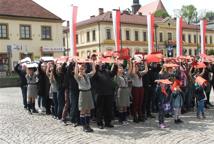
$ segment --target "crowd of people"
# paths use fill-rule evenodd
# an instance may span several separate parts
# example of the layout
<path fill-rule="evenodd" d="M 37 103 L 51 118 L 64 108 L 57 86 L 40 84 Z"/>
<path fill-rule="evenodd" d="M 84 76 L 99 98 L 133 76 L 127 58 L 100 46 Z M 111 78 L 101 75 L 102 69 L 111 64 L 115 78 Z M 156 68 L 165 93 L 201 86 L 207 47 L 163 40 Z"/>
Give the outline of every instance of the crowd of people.
<path fill-rule="evenodd" d="M 206 61 L 202 58 L 199 60 L 185 57 L 181 58 L 169 59 L 160 58 L 160 62 L 154 61 L 149 61 L 145 58 L 136 59 L 136 57 L 122 61 L 117 59 L 108 62 L 100 60 L 95 53 L 87 59 L 83 61 L 76 58 L 67 59 L 62 62 L 56 61 L 45 61 L 41 59 L 38 65 L 30 64 L 22 62 L 16 65 L 15 70 L 20 77 L 24 108 L 31 114 L 36 113 L 42 113 L 51 114 L 53 118 L 59 120 L 65 125 L 70 121 L 74 127 L 82 124 L 84 132 L 94 132 L 90 125 L 90 119 L 96 121 L 97 125 L 100 129 L 114 127 L 112 121 L 117 119 L 119 124 L 127 124 L 130 117 L 132 117 L 134 123 L 143 122 L 151 118 L 155 118 L 155 113 L 158 113 L 159 127 L 164 129 L 166 126 L 164 121 L 165 117 L 174 117 L 175 124 L 179 124 L 183 122 L 180 118 L 181 113 L 189 112 L 196 108 L 196 116 L 198 119 L 205 118 L 205 108 L 209 108 L 214 106 L 210 103 L 210 94 L 211 90 L 214 86 L 214 64 L 210 61 Z M 35 107 L 35 102 L 38 102 L 38 108 Z"/>

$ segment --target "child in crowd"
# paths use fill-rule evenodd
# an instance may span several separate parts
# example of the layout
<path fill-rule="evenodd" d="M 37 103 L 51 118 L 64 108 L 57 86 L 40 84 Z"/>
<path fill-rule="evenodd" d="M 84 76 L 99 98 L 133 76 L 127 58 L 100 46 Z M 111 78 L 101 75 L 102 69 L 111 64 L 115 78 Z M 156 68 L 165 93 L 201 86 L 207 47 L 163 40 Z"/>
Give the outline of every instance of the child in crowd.
<path fill-rule="evenodd" d="M 167 97 L 169 96 L 166 90 L 167 86 L 170 84 L 172 84 L 172 82 L 171 82 L 167 79 L 164 79 L 160 80 L 156 80 L 157 84 L 158 82 L 156 89 L 156 93 L 158 100 L 158 107 L 159 111 L 158 116 L 159 122 L 159 126 L 162 130 L 162 128 L 166 128 L 165 122 L 164 121 L 165 111 L 167 111 L 171 108 L 170 107 L 169 103 L 167 103 Z"/>
<path fill-rule="evenodd" d="M 172 87 L 172 95 L 171 93 L 172 99 L 172 105 L 174 112 L 174 114 L 175 124 L 179 124 L 183 122 L 179 117 L 181 113 L 181 109 L 183 105 L 182 91 L 181 90 L 180 86 L 180 82 L 179 80 L 175 80 Z"/>
<path fill-rule="evenodd" d="M 195 93 L 197 104 L 197 118 L 200 119 L 200 117 L 201 119 L 200 114 L 202 114 L 202 117 L 205 118 L 206 118 L 205 116 L 205 112 L 204 110 L 205 106 L 206 94 L 204 88 L 206 87 L 207 83 L 207 81 L 202 78 L 203 77 L 198 76 L 195 81 Z"/>

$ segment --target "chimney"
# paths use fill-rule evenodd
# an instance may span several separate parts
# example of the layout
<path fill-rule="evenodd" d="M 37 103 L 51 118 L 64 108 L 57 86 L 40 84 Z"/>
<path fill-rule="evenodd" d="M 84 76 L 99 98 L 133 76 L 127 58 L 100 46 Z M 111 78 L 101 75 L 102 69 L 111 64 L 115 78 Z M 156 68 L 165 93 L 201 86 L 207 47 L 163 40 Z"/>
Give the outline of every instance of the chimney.
<path fill-rule="evenodd" d="M 91 18 L 91 19 L 95 17 L 95 15 L 93 15 L 89 17 Z"/>
<path fill-rule="evenodd" d="M 103 8 L 99 8 L 99 15 L 105 14 L 104 13 L 104 9 Z"/>
<path fill-rule="evenodd" d="M 123 14 L 129 15 L 129 14 L 128 10 L 123 10 Z"/>
<path fill-rule="evenodd" d="M 70 22 L 68 20 L 67 22 L 67 27 L 71 26 L 70 25 Z"/>

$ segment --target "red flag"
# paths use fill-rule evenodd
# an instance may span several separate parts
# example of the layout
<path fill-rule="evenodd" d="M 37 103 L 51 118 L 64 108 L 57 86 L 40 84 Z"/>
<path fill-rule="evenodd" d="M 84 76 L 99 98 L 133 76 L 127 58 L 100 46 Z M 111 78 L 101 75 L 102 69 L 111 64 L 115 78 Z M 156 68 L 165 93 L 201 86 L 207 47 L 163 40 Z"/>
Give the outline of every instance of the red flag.
<path fill-rule="evenodd" d="M 71 16 L 70 29 L 70 44 L 71 42 L 70 47 L 70 51 L 69 55 L 72 56 L 76 56 L 77 54 L 76 39 L 76 31 L 77 15 L 77 11 L 78 7 L 77 6 L 73 6 L 72 4 L 72 12 Z"/>
<path fill-rule="evenodd" d="M 200 22 L 200 26 L 201 40 L 201 54 L 205 54 L 206 52 L 206 29 L 207 21 L 205 20 L 201 20 Z"/>
<path fill-rule="evenodd" d="M 150 14 L 148 15 L 147 16 L 147 24 L 148 38 L 148 54 L 152 54 L 150 53 L 154 52 L 154 16 Z"/>
<path fill-rule="evenodd" d="M 121 18 L 120 10 L 115 10 L 113 11 L 112 12 L 113 26 L 114 34 L 115 42 L 116 50 L 114 50 L 119 52 L 121 48 L 121 39 L 120 24 L 120 16 Z"/>

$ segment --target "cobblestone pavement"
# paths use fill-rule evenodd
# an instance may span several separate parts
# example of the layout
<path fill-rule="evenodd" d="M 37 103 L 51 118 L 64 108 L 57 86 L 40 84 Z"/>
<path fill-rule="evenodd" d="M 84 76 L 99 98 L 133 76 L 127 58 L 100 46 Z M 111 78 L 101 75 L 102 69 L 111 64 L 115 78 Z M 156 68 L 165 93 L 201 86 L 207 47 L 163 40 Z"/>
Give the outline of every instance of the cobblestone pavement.
<path fill-rule="evenodd" d="M 74 128 L 70 125 L 64 127 L 59 121 L 55 120 L 50 116 L 42 115 L 41 114 L 29 115 L 26 110 L 23 109 L 21 103 L 21 94 L 19 88 L 5 88 L 0 90 L 0 144 L 69 144 L 75 143 L 76 144 L 145 144 L 205 144 L 209 144 L 214 143 L 214 109 L 206 110 L 207 116 L 207 120 L 197 120 L 195 117 L 195 113 L 189 113 L 182 116 L 183 121 L 184 119 L 184 124 L 176 125 L 173 123 L 173 119 L 167 119 L 167 123 L 170 127 L 166 129 L 162 130 L 157 127 L 157 121 L 154 119 L 148 121 L 144 123 L 134 124 L 131 122 L 125 126 L 121 126 L 114 122 L 116 128 L 110 129 L 105 129 L 101 130 L 97 128 L 95 124 L 91 124 L 95 131 L 94 133 L 83 133 L 81 127 Z"/>

